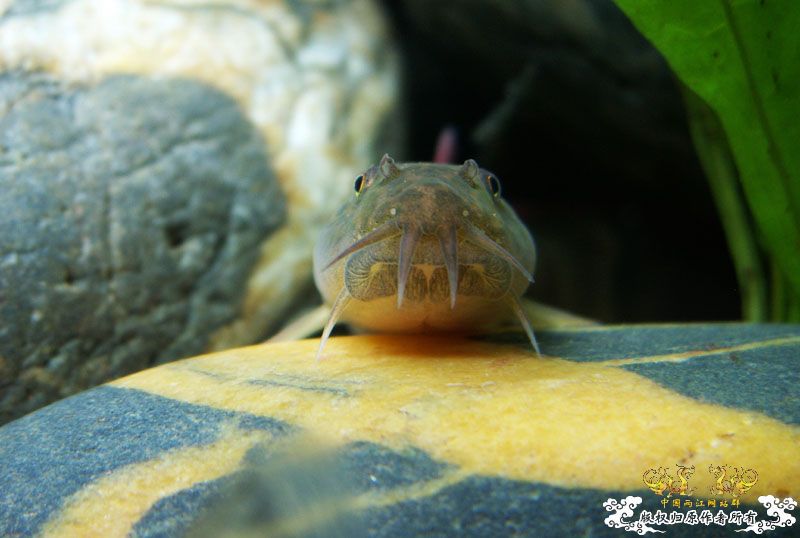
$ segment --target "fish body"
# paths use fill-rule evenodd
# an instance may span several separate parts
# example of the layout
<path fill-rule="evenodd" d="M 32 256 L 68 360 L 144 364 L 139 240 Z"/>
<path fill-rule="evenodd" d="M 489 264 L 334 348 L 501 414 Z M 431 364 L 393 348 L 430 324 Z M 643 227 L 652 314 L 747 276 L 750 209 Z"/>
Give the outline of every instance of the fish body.
<path fill-rule="evenodd" d="M 461 165 L 430 163 L 397 163 L 387 156 L 355 179 L 353 197 L 345 203 L 321 234 L 314 250 L 314 279 L 325 301 L 334 307 L 323 337 L 322 346 L 336 321 L 343 320 L 356 327 L 372 331 L 398 333 L 434 332 L 487 333 L 515 316 L 521 321 L 536 347 L 532 331 L 518 300 L 531 282 L 536 258 L 536 250 L 532 236 L 500 194 L 500 183 L 496 176 L 470 160 Z"/>

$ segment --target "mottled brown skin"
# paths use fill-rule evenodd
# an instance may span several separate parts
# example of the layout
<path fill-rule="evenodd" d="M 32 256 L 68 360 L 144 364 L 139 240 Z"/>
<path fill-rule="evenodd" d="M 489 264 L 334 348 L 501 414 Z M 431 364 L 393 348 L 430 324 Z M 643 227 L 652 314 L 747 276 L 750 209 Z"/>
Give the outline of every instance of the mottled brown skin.
<path fill-rule="evenodd" d="M 387 156 L 356 179 L 355 193 L 322 232 L 314 252 L 314 274 L 316 283 L 326 302 L 333 305 L 333 312 L 321 344 L 338 318 L 356 327 L 379 332 L 487 332 L 517 315 L 534 343 L 530 325 L 519 307 L 519 298 L 528 286 L 535 263 L 535 246 L 530 233 L 499 194 L 499 180 L 470 159 L 462 165 L 423 163 L 396 163 Z"/>

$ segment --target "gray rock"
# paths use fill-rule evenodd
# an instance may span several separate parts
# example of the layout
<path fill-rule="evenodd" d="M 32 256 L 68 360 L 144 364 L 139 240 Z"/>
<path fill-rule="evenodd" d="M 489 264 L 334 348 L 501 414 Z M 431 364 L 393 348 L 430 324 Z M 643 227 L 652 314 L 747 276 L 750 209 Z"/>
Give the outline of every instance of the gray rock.
<path fill-rule="evenodd" d="M 313 286 L 311 276 L 311 253 L 317 232 L 339 205 L 352 195 L 353 178 L 384 152 L 399 153 L 382 134 L 397 134 L 398 58 L 376 0 L 300 0 L 269 2 L 132 2 L 125 0 L 13 0 L 0 7 L 0 71 L 45 71 L 66 84 L 91 85 L 110 76 L 123 74 L 154 78 L 182 78 L 210 85 L 236 101 L 243 116 L 262 137 L 278 183 L 286 197 L 287 221 L 259 245 L 261 255 L 244 283 L 245 299 L 235 318 L 212 331 L 205 352 L 260 342 L 285 323 L 308 299 Z"/>
<path fill-rule="evenodd" d="M 68 86 L 43 74 L 18 71 L 0 74 L 0 424 L 56 399 L 117 376 L 205 350 L 209 333 L 237 316 L 246 279 L 257 256 L 260 243 L 285 220 L 285 200 L 270 168 L 263 141 L 231 99 L 204 84 L 187 80 L 114 76 L 93 85 Z"/>

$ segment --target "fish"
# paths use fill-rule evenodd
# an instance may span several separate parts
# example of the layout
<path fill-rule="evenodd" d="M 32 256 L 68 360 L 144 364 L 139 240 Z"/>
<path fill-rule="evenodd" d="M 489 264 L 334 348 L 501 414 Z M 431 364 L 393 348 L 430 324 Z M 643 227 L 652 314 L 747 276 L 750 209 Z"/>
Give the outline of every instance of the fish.
<path fill-rule="evenodd" d="M 322 334 L 317 355 L 319 359 L 335 324 L 343 321 L 360 330 L 384 333 L 438 333 L 479 334 L 488 332 L 515 319 L 521 324 L 536 354 L 541 352 L 520 298 L 532 282 L 537 253 L 533 236 L 502 196 L 500 179 L 470 158 L 460 165 L 424 162 L 399 163 L 386 154 L 380 161 L 355 177 L 353 185 L 354 193 L 323 229 L 314 247 L 313 264 L 314 281 L 331 312 Z"/>

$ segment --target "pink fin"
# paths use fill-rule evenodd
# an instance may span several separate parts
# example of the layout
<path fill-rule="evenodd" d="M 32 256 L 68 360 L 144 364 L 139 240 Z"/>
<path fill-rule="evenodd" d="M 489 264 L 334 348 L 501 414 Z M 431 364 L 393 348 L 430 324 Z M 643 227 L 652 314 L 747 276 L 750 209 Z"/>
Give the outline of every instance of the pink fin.
<path fill-rule="evenodd" d="M 433 162 L 438 163 L 445 164 L 454 163 L 457 156 L 458 140 L 457 130 L 451 126 L 446 126 L 440 133 L 437 140 Z"/>

